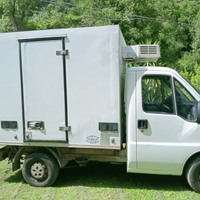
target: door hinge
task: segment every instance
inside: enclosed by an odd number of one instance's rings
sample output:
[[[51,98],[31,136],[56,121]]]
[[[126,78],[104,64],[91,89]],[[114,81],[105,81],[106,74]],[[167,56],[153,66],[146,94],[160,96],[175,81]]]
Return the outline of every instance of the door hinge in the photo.
[[[68,127],[59,127],[59,130],[62,131],[71,131],[71,126],[66,126]]]
[[[60,51],[56,51],[56,55],[64,55],[68,56],[69,51],[67,50],[62,50]]]

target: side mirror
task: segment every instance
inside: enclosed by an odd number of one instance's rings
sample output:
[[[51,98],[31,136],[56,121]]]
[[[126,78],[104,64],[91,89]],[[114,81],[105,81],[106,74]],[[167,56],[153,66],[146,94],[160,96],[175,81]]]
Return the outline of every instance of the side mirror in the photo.
[[[197,102],[197,106],[196,109],[197,107],[196,111],[197,119],[197,123],[200,124],[200,101]]]

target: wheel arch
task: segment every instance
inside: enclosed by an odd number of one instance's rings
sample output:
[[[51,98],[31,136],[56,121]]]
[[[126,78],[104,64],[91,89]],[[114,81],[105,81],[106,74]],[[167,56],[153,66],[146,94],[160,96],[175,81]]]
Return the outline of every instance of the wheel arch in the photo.
[[[60,168],[64,167],[63,166],[63,165],[60,158],[57,153],[56,153],[54,149],[47,147],[44,148],[48,150],[48,153],[49,151],[52,156],[53,154],[53,156],[57,161]]]
[[[183,167],[183,169],[182,173],[185,173],[187,166],[191,163],[196,159],[199,157],[200,159],[200,151],[199,151],[197,152],[196,152],[188,157]]]
[[[61,160],[56,152],[56,149],[54,149],[50,147],[38,147],[34,149],[33,150],[32,152],[31,150],[29,156],[32,153],[37,152],[44,153],[46,152],[50,154],[57,162],[60,168],[64,167],[62,162],[61,161]],[[12,171],[15,171],[19,169],[20,167],[20,159],[26,149],[33,148],[31,147],[21,147],[15,154],[12,160]]]

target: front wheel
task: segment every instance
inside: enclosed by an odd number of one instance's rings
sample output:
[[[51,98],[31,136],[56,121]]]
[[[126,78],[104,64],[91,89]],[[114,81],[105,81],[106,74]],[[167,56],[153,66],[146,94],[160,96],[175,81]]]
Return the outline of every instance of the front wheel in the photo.
[[[200,193],[200,158],[195,159],[193,162],[190,163],[186,169],[186,178],[188,183],[192,189],[199,193]]]
[[[24,178],[26,182],[33,186],[39,187],[46,186],[50,186],[56,179],[58,175],[59,171],[59,167],[57,161],[49,155],[48,154],[40,153],[31,153],[26,159],[23,165],[22,172]]]

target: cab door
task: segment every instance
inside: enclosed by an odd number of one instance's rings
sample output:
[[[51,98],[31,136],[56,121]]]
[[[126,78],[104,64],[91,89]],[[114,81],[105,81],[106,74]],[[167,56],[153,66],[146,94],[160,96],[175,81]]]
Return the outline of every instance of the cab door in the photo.
[[[184,85],[179,78],[175,78],[171,73],[164,75],[153,72],[147,72],[137,71],[137,101],[136,105],[137,111],[137,153],[137,169],[140,171],[151,171],[154,173],[166,173],[175,174],[181,173],[182,167],[184,162],[189,155],[198,148],[192,142],[200,141],[198,134],[199,127],[196,122],[196,100]]]

